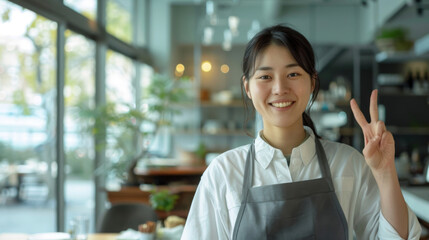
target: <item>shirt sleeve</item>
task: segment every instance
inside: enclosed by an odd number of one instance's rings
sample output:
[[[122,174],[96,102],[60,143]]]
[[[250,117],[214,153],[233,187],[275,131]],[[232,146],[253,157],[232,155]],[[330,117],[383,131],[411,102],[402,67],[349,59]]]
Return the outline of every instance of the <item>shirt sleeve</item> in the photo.
[[[361,178],[361,183],[358,191],[355,212],[355,227],[354,225],[356,239],[382,239],[391,240],[402,239],[393,227],[384,217],[381,211],[380,200],[380,195],[378,187],[372,174],[364,159],[360,159],[363,163],[362,171],[359,177]],[[408,239],[419,239],[421,232],[421,227],[414,213],[408,207]]]
[[[379,224],[380,224],[379,229],[379,238],[382,239],[402,239],[398,234],[391,224],[385,219],[381,211],[379,213],[380,217]],[[415,215],[407,205],[408,213],[408,239],[413,240],[417,240],[420,238],[421,232],[421,227]]]
[[[223,209],[227,209],[224,197],[219,196],[226,196],[218,192],[223,190],[217,187],[215,188],[209,186],[218,186],[211,181],[214,179],[207,175],[211,174],[204,174],[201,180],[194,196],[181,239],[183,240],[204,239],[229,239],[229,232],[227,226],[229,220],[226,213]]]

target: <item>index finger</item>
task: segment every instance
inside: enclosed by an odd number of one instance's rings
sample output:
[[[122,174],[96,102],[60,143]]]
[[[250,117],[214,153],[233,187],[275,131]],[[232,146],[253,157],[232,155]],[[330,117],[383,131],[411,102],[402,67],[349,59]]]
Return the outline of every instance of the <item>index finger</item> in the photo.
[[[377,90],[373,90],[371,94],[370,101],[370,114],[371,122],[377,122],[379,118],[378,113],[378,109],[377,100],[378,92]]]
[[[354,116],[357,122],[360,126],[362,128],[368,124],[365,117],[361,111],[358,105],[357,104],[355,99],[352,99],[350,102],[351,108]]]

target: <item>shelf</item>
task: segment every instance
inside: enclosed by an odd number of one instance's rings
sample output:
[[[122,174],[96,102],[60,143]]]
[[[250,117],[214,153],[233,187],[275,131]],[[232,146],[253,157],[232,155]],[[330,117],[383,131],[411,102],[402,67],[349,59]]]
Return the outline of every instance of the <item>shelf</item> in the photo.
[[[201,107],[235,107],[239,108],[244,107],[243,102],[240,100],[234,100],[234,101],[227,103],[214,102],[210,101],[205,101],[201,102]]]
[[[356,134],[356,130],[360,130],[361,132],[360,128],[356,127],[357,128],[349,127],[341,127],[340,130],[340,135],[345,136],[349,136],[347,137],[354,136]]]
[[[235,130],[221,129],[214,132],[202,131],[201,130],[201,134],[207,136],[247,136],[245,131],[243,130]]]
[[[179,135],[197,135],[214,136],[247,136],[245,131],[243,130],[235,130],[221,129],[213,132],[195,129],[196,130],[176,130],[172,132],[172,134]]]
[[[425,135],[429,136],[429,127],[406,127],[390,126],[386,126],[387,130],[391,132],[392,132],[393,135]]]
[[[429,56],[428,54],[422,55],[416,55],[412,52],[397,52],[393,53],[381,52],[376,54],[375,58],[378,63],[398,63],[407,61],[411,61],[422,60],[429,61]]]
[[[399,90],[383,90],[383,88],[380,88],[379,95],[380,96],[387,96],[404,97],[429,97],[429,93],[419,94],[418,94],[411,92]]]

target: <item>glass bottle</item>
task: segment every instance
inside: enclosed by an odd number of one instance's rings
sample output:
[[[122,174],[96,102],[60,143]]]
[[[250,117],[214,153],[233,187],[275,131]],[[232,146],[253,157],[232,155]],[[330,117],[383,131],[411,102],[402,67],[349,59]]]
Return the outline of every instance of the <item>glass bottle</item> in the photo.
[[[405,88],[404,90],[408,91],[412,91],[413,89],[414,80],[413,75],[411,70],[408,70],[405,83]]]

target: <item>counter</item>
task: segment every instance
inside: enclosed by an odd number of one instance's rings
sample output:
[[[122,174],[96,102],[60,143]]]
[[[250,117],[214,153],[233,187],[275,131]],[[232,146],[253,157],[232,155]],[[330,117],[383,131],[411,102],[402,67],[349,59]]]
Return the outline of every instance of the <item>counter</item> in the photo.
[[[401,189],[406,202],[411,209],[416,215],[418,218],[426,222],[429,222],[429,186],[415,186],[417,187],[409,186],[401,186]]]

